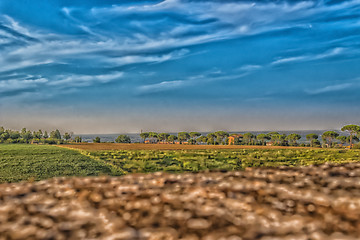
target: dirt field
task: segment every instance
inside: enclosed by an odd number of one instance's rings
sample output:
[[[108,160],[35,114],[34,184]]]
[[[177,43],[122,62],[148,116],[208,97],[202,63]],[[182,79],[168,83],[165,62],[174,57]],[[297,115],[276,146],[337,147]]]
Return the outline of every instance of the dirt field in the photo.
[[[312,148],[298,147],[271,146],[262,146],[228,145],[190,145],[168,144],[129,144],[107,143],[80,143],[82,144],[61,145],[57,145],[60,147],[64,147],[74,149],[85,150],[89,151],[94,150],[94,151],[103,150],[190,150],[211,149],[310,149]]]

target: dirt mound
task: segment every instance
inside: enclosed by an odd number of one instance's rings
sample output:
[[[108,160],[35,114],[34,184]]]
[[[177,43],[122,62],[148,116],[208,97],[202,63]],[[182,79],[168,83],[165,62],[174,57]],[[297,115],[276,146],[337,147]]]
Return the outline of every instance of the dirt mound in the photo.
[[[326,165],[297,168],[282,167],[275,169],[250,169],[240,172],[214,172],[191,174],[171,174],[161,173],[128,175],[123,177],[71,178],[59,178],[33,183],[0,184],[0,239],[160,239],[215,240],[222,239],[235,240],[306,239],[321,240],[360,239],[360,162],[336,166]]]

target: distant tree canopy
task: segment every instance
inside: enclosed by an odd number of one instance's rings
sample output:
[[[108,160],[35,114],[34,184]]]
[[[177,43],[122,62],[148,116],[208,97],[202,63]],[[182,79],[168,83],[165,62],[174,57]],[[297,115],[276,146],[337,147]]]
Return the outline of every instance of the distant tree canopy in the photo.
[[[352,142],[354,135],[359,134],[360,134],[360,126],[352,124],[350,125],[346,125],[342,127],[341,131],[345,131],[349,132],[350,136],[349,141],[351,147],[353,140]]]
[[[198,132],[179,132],[177,136],[169,133],[141,132],[140,136],[144,142],[154,143],[161,141],[163,143],[198,144],[204,144],[213,145],[224,144],[247,145],[265,145],[269,143],[273,145],[288,146],[288,145],[297,146],[304,146],[319,147],[322,143],[318,140],[319,135],[312,133],[306,135],[307,142],[300,142],[301,137],[298,133],[283,134],[276,132],[263,133],[257,134],[249,132],[242,135],[240,134],[232,134],[233,138],[235,135],[235,140],[229,141],[229,133],[225,131],[217,131],[215,132],[209,133],[205,136]],[[36,143],[59,144],[70,141],[72,137],[72,133],[67,132],[62,135],[58,129],[50,132],[50,137],[47,131],[43,131],[40,129],[37,131],[31,131],[25,128],[23,128],[19,131],[4,128],[0,126],[0,143]],[[324,147],[342,147],[348,145],[347,147],[352,147],[353,143],[359,141],[360,131],[360,126],[352,124],[350,125],[346,125],[341,128],[341,131],[348,133],[348,135],[340,135],[339,132],[333,131],[326,131],[321,136],[322,141]],[[114,142],[123,143],[130,143],[131,141],[129,136],[125,135],[119,135]],[[76,136],[73,142],[78,143],[82,142],[82,137]],[[100,143],[100,137],[96,137],[92,142]],[[149,142],[145,140],[149,138]]]
[[[96,136],[94,140],[93,138],[93,142],[96,143],[100,143],[101,141],[100,137],[97,136],[97,138]]]
[[[59,130],[57,128],[56,130],[51,132],[50,134],[50,138],[57,139],[61,139],[61,134]]]
[[[186,142],[190,137],[189,133],[185,132],[179,132],[178,135],[178,139],[180,143]]]
[[[115,142],[118,143],[131,143],[131,140],[129,136],[125,135],[120,135],[116,138]]]
[[[71,134],[67,133],[64,134],[64,139],[67,140],[71,139]]]
[[[147,132],[144,132],[140,133],[140,137],[143,139],[144,143],[146,139],[147,138],[149,137],[149,133]]]
[[[335,138],[339,136],[339,134],[337,132],[333,131],[327,131],[323,133],[322,138],[326,143],[327,141],[328,146],[331,147],[332,147],[332,143]]]
[[[289,134],[288,137],[287,135],[285,139],[289,141],[290,145],[297,145],[297,141],[301,139],[301,135],[295,133],[291,133],[293,134]]]

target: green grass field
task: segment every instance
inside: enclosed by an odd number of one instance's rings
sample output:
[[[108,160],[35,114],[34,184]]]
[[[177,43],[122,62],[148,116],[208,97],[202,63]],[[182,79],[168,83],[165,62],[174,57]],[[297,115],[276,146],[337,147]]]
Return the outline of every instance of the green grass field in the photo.
[[[142,172],[153,172],[158,171],[175,172],[198,171],[210,169],[235,170],[241,170],[250,167],[266,167],[289,166],[303,166],[315,164],[321,164],[326,162],[339,163],[358,161],[360,160],[360,151],[356,150],[316,149],[240,149],[233,150],[227,149],[221,150],[167,150],[163,151],[159,150],[116,150],[82,152],[93,158],[107,163],[127,173]]]
[[[144,172],[142,173],[160,171],[181,173],[179,172],[195,172],[209,169],[236,170],[240,170],[250,167],[304,166],[314,164],[319,164],[327,162],[340,163],[356,161],[360,161],[360,150],[314,149],[251,149],[173,150],[116,150],[96,151],[74,150],[54,146],[40,145],[25,145],[20,144],[8,145],[0,144],[0,182],[16,182],[26,180],[38,180],[61,176],[77,176],[120,175],[129,173]]]
[[[79,153],[79,152],[54,146],[17,144],[11,145],[0,144],[0,182],[15,182],[32,179],[35,180],[40,180],[58,176],[94,176],[103,174],[110,175],[114,174],[112,167],[102,162],[96,161]]]

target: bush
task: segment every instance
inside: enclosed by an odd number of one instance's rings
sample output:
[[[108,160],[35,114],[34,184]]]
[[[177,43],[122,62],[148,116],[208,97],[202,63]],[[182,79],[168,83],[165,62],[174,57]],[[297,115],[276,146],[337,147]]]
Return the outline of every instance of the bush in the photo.
[[[131,140],[129,136],[125,135],[120,135],[116,138],[115,142],[118,143],[131,143]]]

